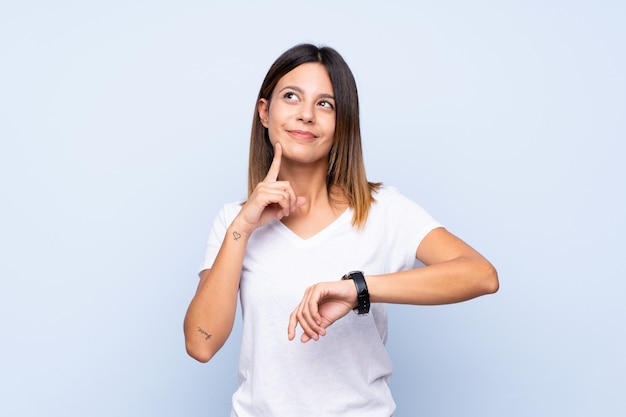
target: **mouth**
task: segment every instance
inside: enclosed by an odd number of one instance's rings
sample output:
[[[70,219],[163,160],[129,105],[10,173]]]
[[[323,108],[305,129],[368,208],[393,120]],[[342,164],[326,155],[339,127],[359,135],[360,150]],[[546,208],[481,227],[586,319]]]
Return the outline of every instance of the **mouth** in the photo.
[[[288,133],[295,137],[302,139],[315,139],[317,136],[312,133],[307,131],[297,130],[288,130]]]

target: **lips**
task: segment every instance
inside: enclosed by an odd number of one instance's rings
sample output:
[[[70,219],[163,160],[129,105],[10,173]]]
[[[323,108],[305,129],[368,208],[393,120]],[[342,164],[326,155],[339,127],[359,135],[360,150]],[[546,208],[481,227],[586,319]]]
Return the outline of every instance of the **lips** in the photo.
[[[307,131],[297,130],[288,130],[289,133],[293,136],[302,139],[315,139],[316,137],[317,136],[312,133]]]

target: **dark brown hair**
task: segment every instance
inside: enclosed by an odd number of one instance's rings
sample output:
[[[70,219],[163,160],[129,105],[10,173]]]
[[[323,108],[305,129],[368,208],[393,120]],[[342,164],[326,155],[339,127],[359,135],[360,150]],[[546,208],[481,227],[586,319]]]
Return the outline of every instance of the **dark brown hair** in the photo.
[[[355,80],[349,67],[337,51],[329,47],[320,47],[310,44],[301,44],[293,47],[282,54],[271,66],[261,86],[255,107],[251,135],[248,177],[248,196],[250,196],[257,184],[264,179],[273,159],[273,150],[267,130],[261,122],[257,108],[260,99],[265,99],[270,102],[274,88],[282,77],[300,65],[307,63],[320,63],[326,68],[333,87],[336,107],[336,118],[333,144],[329,153],[329,163],[326,183],[329,195],[333,186],[341,190],[354,212],[352,224],[360,228],[365,224],[371,204],[374,200],[372,194],[380,187],[380,183],[370,183],[366,176],[362,152],[360,128],[358,94]]]

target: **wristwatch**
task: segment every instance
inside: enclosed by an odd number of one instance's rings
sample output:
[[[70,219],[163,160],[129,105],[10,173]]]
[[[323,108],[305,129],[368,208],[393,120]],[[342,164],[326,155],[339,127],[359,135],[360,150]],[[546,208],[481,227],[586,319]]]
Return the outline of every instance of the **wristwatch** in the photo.
[[[343,276],[342,280],[352,279],[355,283],[357,294],[357,306],[354,310],[355,313],[359,315],[365,315],[369,313],[370,307],[370,299],[368,290],[366,282],[362,271],[351,271]]]

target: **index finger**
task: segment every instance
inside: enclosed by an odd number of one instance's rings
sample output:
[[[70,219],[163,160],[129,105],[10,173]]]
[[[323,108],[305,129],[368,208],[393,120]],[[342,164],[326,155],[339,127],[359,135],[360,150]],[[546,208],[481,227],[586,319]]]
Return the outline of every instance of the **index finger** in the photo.
[[[290,315],[289,319],[288,328],[288,340],[293,340],[295,336],[297,322],[296,313],[297,310],[294,310]]]
[[[272,163],[264,180],[265,181],[273,182],[277,181],[278,175],[279,174],[282,155],[282,150],[281,145],[277,142],[274,147],[274,157]]]

